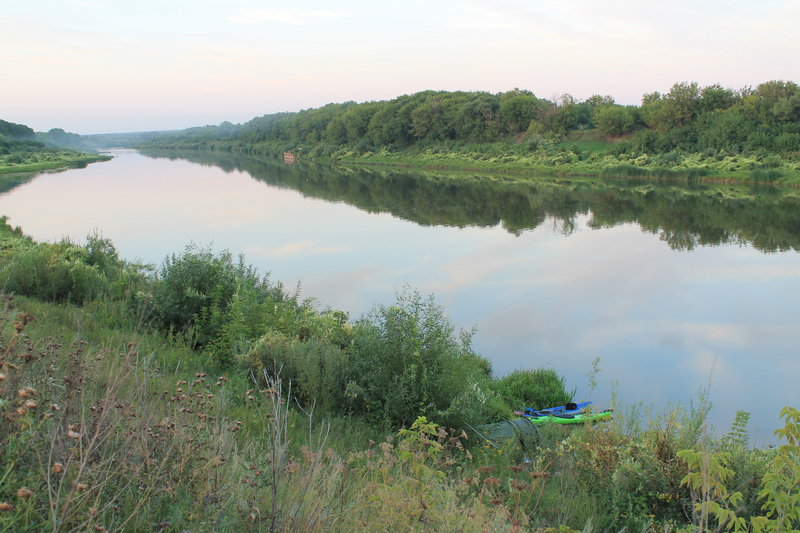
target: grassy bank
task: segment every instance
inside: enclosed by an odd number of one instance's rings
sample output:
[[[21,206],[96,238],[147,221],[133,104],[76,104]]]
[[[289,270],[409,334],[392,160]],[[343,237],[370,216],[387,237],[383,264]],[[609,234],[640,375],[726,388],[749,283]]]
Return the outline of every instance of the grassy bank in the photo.
[[[112,243],[94,235],[83,247],[70,243],[36,243],[5,223],[0,228],[0,284],[5,288],[0,315],[0,528],[7,531],[523,531],[573,531],[589,527],[599,531],[706,531],[717,529],[784,531],[800,526],[800,447],[800,412],[786,408],[779,449],[751,449],[747,441],[748,414],[741,412],[728,434],[714,439],[703,430],[708,405],[664,411],[646,422],[620,405],[612,422],[595,426],[546,428],[535,438],[513,439],[501,447],[482,440],[469,426],[507,413],[508,404],[549,403],[565,390],[556,375],[531,372],[493,379],[484,359],[466,350],[469,344],[453,336],[442,308],[412,292],[358,320],[302,300],[226,256],[193,249],[167,259],[158,271],[119,260]],[[444,428],[466,423],[463,431]]]
[[[507,141],[488,143],[440,142],[402,147],[394,146],[374,147],[344,146],[321,143],[303,143],[267,142],[248,144],[230,140],[195,141],[162,139],[143,144],[141,148],[152,150],[170,149],[237,153],[280,160],[285,151],[293,151],[301,161],[342,163],[377,166],[389,166],[442,171],[465,171],[489,174],[509,174],[525,177],[569,177],[634,178],[691,182],[750,184],[767,184],[797,186],[800,182],[800,158],[794,153],[780,155],[764,151],[741,153],[729,153],[722,150],[707,150],[703,152],[684,152],[676,150],[665,153],[651,153],[624,149],[620,143],[606,140],[583,132],[564,142],[538,137],[518,142]]]
[[[5,191],[28,181],[37,175],[46,172],[53,172],[73,168],[83,168],[92,162],[108,161],[112,157],[104,155],[80,153],[68,150],[28,153],[25,158],[18,159],[0,156],[0,191]]]
[[[755,155],[685,154],[670,154],[653,157],[646,154],[631,156],[624,154],[617,155],[582,149],[580,144],[573,144],[542,152],[528,152],[489,145],[478,150],[441,147],[434,147],[419,151],[381,151],[373,152],[337,151],[329,156],[335,160],[352,164],[387,165],[436,170],[462,170],[542,176],[578,177],[588,176],[614,178],[628,177],[675,180],[691,182],[718,182],[743,184],[766,183],[789,185],[800,185],[800,163],[791,160],[777,159]]]
[[[35,173],[50,170],[65,168],[82,168],[90,163],[110,160],[111,156],[99,154],[91,154],[62,149],[51,149],[47,150],[8,154],[0,157],[0,174]]]

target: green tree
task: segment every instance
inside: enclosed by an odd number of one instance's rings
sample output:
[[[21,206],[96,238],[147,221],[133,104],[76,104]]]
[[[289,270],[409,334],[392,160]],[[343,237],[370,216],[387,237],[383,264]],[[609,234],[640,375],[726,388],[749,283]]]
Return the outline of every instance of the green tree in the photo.
[[[609,105],[598,108],[594,114],[594,123],[598,130],[605,135],[616,136],[631,132],[636,122],[636,111],[627,107]]]
[[[525,94],[523,93],[503,100],[499,108],[499,113],[506,131],[510,133],[517,133],[526,131],[529,125],[538,115],[543,106],[539,100],[532,94]]]

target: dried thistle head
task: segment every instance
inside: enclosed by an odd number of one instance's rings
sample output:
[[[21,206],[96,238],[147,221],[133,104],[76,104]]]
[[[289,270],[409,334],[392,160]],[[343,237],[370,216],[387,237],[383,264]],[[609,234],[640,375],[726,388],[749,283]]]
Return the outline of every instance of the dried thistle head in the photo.
[[[530,484],[515,479],[511,481],[511,486],[513,490],[520,491],[525,491],[531,488]]]
[[[25,487],[21,487],[17,490],[16,494],[19,499],[27,499],[34,495],[33,494],[33,493],[29,488]]]
[[[495,477],[489,477],[484,480],[484,484],[490,486],[498,486],[500,483],[500,479]]]
[[[8,511],[12,511],[16,508],[11,504],[7,502],[0,502],[0,512]]]
[[[51,468],[51,472],[55,474],[58,474],[63,472],[65,468],[63,464],[59,462],[55,462]]]
[[[36,391],[34,388],[30,387],[24,387],[26,388],[19,389],[18,392],[18,397],[22,399],[24,399],[32,397],[36,395]]]

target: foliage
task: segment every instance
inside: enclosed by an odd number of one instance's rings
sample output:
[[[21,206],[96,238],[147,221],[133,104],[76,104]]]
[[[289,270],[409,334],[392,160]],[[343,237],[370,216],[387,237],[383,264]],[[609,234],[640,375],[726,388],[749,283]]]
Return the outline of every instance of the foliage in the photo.
[[[210,250],[189,245],[182,254],[170,256],[166,259],[152,285],[150,300],[155,322],[160,329],[189,335],[197,346],[206,346],[221,340],[227,340],[227,348],[239,338],[238,333],[251,334],[261,326],[261,311],[291,299],[280,286],[272,286],[266,277],[262,279],[252,267],[245,264],[241,256],[236,263],[228,251],[215,254]]]
[[[623,137],[633,135],[632,139],[609,143],[606,152],[655,155],[675,151],[699,153],[709,150],[725,150],[730,154],[744,154],[758,150],[768,150],[792,159],[800,149],[800,92],[795,82],[769,81],[751,89],[734,90],[715,84],[702,87],[695,82],[676,82],[666,94],[655,92],[643,95],[641,106],[620,106],[609,96],[595,95],[581,102],[566,93],[552,100],[540,99],[530,91],[517,89],[501,93],[425,91],[378,102],[332,104],[295,113],[279,113],[255,118],[241,126],[225,125],[204,127],[150,137],[144,146],[226,150],[256,155],[276,155],[288,149],[295,149],[309,157],[333,157],[338,154],[360,155],[401,150],[407,153],[419,153],[438,143],[445,143],[451,151],[454,143],[503,143],[503,155],[513,154],[517,146],[526,145],[538,152],[543,140],[561,140],[594,126],[602,136]]]
[[[594,114],[594,122],[598,130],[606,135],[613,136],[618,136],[631,132],[637,121],[637,115],[635,110],[627,107],[609,105],[598,108]]]
[[[570,394],[566,391],[563,377],[559,376],[553,369],[536,369],[534,370],[517,370],[493,383],[493,389],[498,392],[505,402],[515,410],[519,410],[526,406],[535,409],[541,409],[565,404],[572,401],[574,392]]]
[[[795,531],[800,529],[800,410],[787,406],[780,412],[785,421],[785,427],[777,430],[774,433],[786,441],[777,450],[763,477],[762,487],[758,497],[764,502],[762,508],[765,514],[752,519],[753,530],[759,532]]]
[[[345,401],[344,393],[346,382],[347,369],[350,363],[347,351],[323,339],[311,338],[304,340],[278,332],[271,332],[263,335],[253,346],[249,355],[251,367],[255,375],[259,376],[266,372],[273,374],[280,373],[283,379],[292,384],[292,392],[302,405],[317,409],[322,413],[331,414],[339,412]]]
[[[96,235],[89,237],[87,245],[81,246],[65,240],[55,244],[44,243],[36,244],[27,239],[19,238],[20,232],[13,232],[3,217],[3,232],[17,236],[8,240],[5,248],[0,253],[5,258],[0,268],[0,285],[9,293],[31,296],[51,301],[62,302],[82,303],[125,290],[140,277],[135,266],[120,261],[112,243]]]
[[[487,380],[486,367],[470,347],[471,333],[465,332],[457,339],[454,329],[433,297],[424,298],[416,291],[407,290],[398,294],[395,305],[378,307],[354,325],[351,363],[346,393],[351,407],[355,412],[361,412],[391,426],[410,425],[419,415],[442,421],[442,417],[462,393],[476,383]],[[451,426],[458,427],[459,419],[445,420]]]

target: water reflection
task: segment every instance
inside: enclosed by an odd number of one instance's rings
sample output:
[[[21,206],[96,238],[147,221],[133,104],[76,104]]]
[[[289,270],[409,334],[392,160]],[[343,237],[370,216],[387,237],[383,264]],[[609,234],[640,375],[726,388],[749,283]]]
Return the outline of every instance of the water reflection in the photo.
[[[670,183],[624,179],[615,181],[581,178],[539,180],[515,177],[452,179],[442,174],[369,169],[305,165],[288,166],[269,161],[252,159],[240,155],[183,151],[151,151],[144,154],[151,157],[182,158],[201,164],[217,166],[227,171],[239,170],[272,185],[294,189],[308,196],[333,201],[342,201],[368,212],[385,212],[421,225],[473,226],[490,227],[500,225],[514,235],[538,227],[550,218],[557,220],[564,235],[574,231],[577,216],[592,214],[588,224],[591,228],[611,227],[632,222],[657,235],[674,250],[691,250],[699,246],[726,244],[748,244],[761,251],[770,252],[800,249],[800,197],[768,186],[739,186],[704,184],[677,185]]]

